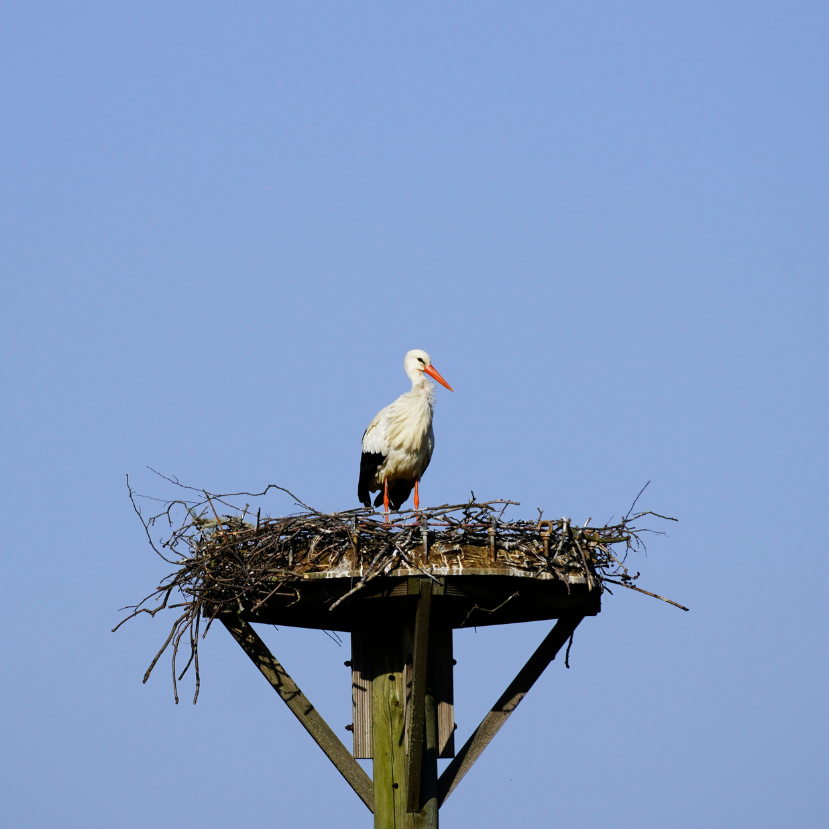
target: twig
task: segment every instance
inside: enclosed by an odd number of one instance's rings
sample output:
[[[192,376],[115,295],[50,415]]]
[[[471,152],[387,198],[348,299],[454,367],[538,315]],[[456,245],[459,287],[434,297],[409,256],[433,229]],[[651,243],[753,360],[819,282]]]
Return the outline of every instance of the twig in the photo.
[[[685,611],[689,611],[689,608],[671,600],[633,585],[607,578],[603,579],[609,583],[614,584],[645,594],[663,601]]]
[[[629,518],[630,514],[644,491],[650,483],[649,480],[642,488],[637,495],[632,504],[625,517],[626,519]]]

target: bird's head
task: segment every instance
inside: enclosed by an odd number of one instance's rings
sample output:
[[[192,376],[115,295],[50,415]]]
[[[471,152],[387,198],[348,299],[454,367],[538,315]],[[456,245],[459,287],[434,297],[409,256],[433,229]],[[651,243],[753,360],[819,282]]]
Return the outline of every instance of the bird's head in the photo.
[[[452,392],[452,388],[433,367],[429,355],[424,351],[419,349],[415,349],[408,352],[404,360],[404,369],[414,384],[421,382],[423,373],[428,375]]]

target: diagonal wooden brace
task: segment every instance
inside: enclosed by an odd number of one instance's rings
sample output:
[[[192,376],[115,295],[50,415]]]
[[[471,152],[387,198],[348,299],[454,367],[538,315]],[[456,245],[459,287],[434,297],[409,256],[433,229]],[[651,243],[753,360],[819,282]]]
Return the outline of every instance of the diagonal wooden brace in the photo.
[[[303,726],[322,749],[370,811],[374,812],[374,797],[373,784],[370,778],[308,700],[250,625],[236,616],[219,616],[227,629],[294,714]]]
[[[573,616],[560,619],[530,658],[441,775],[438,781],[438,800],[440,807],[453,791],[549,664],[582,620],[584,616]]]
[[[432,582],[428,579],[422,579],[415,620],[413,651],[410,730],[408,743],[409,747],[407,766],[407,812],[420,812],[421,771],[423,752],[426,685],[427,677],[429,633],[432,591]]]

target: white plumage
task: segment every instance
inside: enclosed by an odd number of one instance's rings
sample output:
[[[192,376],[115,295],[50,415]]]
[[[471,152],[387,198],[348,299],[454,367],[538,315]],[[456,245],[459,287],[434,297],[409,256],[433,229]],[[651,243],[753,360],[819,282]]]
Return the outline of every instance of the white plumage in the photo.
[[[398,510],[415,488],[415,509],[419,508],[418,484],[430,461],[434,446],[434,435],[432,425],[435,386],[425,378],[427,374],[452,391],[448,384],[433,367],[427,353],[417,349],[408,352],[404,360],[404,368],[412,383],[412,389],[379,412],[371,422],[363,435],[358,497],[365,506],[371,506],[370,492],[381,490],[375,501],[375,507],[383,502],[387,518],[389,505]]]

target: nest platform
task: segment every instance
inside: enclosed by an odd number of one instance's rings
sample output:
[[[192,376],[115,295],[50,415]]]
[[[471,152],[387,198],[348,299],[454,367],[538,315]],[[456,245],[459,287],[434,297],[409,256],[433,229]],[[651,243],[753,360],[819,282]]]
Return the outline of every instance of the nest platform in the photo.
[[[620,525],[592,530],[572,526],[567,520],[530,522],[503,520],[503,504],[490,503],[438,508],[385,523],[363,510],[348,514],[309,514],[249,523],[228,516],[205,522],[188,565],[198,565],[198,598],[203,616],[212,617],[229,609],[246,621],[350,632],[387,617],[404,615],[417,601],[423,578],[431,580],[434,618],[446,627],[459,628],[551,619],[569,615],[595,615],[600,612],[604,570],[620,565],[609,549],[611,543],[627,543],[631,537]]]
[[[434,555],[423,561],[422,569],[402,567],[377,577],[356,593],[351,592],[365,575],[365,568],[337,568],[309,573],[290,584],[290,590],[273,594],[262,605],[252,601],[239,601],[237,609],[244,621],[349,632],[389,617],[403,617],[415,606],[425,572],[432,581],[433,615],[452,629],[552,619],[574,614],[582,616],[599,614],[601,607],[601,590],[597,579],[591,585],[583,575],[576,574],[562,578],[546,573],[533,574],[511,566],[487,560],[488,548],[467,547],[454,553],[451,565],[444,564]],[[216,608],[206,599],[203,614],[210,616]]]
[[[233,503],[230,495],[214,495],[189,487],[181,487],[202,497],[198,500],[168,501],[160,513],[144,519],[131,489],[129,494],[155,552],[175,568],[122,622],[144,613],[154,616],[166,608],[178,610],[170,634],[146,675],[168,647],[172,647],[175,683],[178,647],[186,642],[190,652],[185,669],[194,666],[198,696],[198,643],[215,619],[239,618],[243,622],[352,632],[409,616],[423,590],[424,579],[429,582],[435,623],[446,630],[551,619],[581,618],[598,614],[608,583],[637,589],[624,561],[629,551],[641,545],[635,521],[651,512],[640,512],[604,526],[576,526],[568,519],[510,520],[504,514],[514,501],[471,502],[393,514],[390,521],[368,508],[326,514],[301,504],[305,510],[285,517],[266,517]],[[162,521],[172,529],[168,539],[157,545],[151,535]]]

